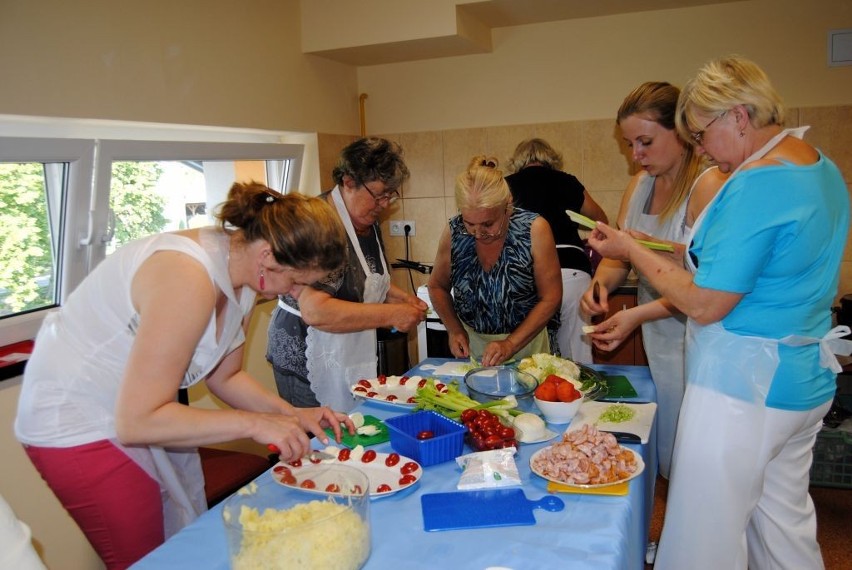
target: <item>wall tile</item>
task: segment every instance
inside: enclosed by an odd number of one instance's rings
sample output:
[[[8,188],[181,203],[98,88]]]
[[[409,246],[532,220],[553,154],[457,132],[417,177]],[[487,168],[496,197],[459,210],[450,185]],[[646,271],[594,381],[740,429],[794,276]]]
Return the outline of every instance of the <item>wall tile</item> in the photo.
[[[582,176],[578,176],[590,191],[602,191],[623,190],[627,185],[632,174],[632,162],[613,120],[584,121],[582,125],[583,135],[583,169]]]
[[[582,177],[583,165],[583,122],[578,121],[541,124],[535,125],[535,136],[545,140],[563,156],[563,170],[577,177],[581,182],[585,183]]]
[[[404,189],[404,197],[410,198],[441,197],[444,193],[442,135],[440,131],[401,134],[398,140],[402,147],[406,164],[410,170],[411,176]]]
[[[811,129],[806,134],[806,140],[826,154],[836,164],[843,174],[847,183],[852,182],[852,106],[839,106],[835,107],[813,107],[800,109],[800,115],[799,120],[801,125],[810,125]]]
[[[454,196],[454,185],[456,177],[468,167],[471,158],[486,151],[486,128],[464,129],[443,131],[443,160],[444,196]]]
[[[512,126],[493,127],[486,129],[486,147],[482,150],[487,155],[497,158],[499,164],[505,175],[509,175],[509,161],[517,145],[524,140],[531,138],[535,135],[535,127],[532,125],[514,125]]]
[[[357,141],[357,137],[348,135],[320,134],[317,136],[321,191],[325,191],[331,189],[335,185],[332,178],[332,172],[338,161],[341,150],[356,139]]]

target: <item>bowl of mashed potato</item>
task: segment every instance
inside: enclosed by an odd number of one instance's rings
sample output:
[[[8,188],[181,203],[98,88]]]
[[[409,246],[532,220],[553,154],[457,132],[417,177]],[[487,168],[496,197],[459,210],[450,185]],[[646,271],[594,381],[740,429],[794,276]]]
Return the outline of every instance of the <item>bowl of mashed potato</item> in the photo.
[[[369,479],[362,471],[350,466],[335,464],[326,466],[329,471],[324,477],[325,488],[299,488],[282,486],[270,481],[260,485],[252,483],[227,499],[223,506],[222,514],[227,537],[231,566],[234,570],[275,569],[293,569],[356,570],[362,567],[370,556],[371,542],[369,511]]]

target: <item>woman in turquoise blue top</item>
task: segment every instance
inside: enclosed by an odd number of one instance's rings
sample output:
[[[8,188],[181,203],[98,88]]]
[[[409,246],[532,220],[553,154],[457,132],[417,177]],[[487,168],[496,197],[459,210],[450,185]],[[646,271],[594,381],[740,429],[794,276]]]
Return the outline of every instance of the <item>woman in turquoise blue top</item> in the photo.
[[[835,164],[800,138],[805,129],[784,129],[781,101],[762,69],[744,58],[732,57],[708,63],[682,91],[677,114],[678,130],[723,171],[733,174],[694,224],[686,270],[636,244],[629,235],[599,224],[589,242],[605,256],[629,260],[666,298],[687,315],[687,383],[676,436],[665,523],[654,569],[823,569],[816,531],[815,511],[807,490],[813,445],[835,391],[835,374],[840,368],[832,352],[849,353],[849,342],[839,339],[849,328],[831,330],[831,306],[837,291],[841,261],[849,225],[848,191]]]
[[[442,236],[428,287],[431,301],[447,330],[452,355],[462,358],[473,357],[486,366],[496,365],[512,357],[519,358],[539,352],[552,352],[549,332],[554,333],[558,327],[558,312],[562,296],[561,270],[550,225],[538,214],[513,207],[509,188],[494,159],[478,155],[456,180],[456,201],[460,214],[452,218]]]

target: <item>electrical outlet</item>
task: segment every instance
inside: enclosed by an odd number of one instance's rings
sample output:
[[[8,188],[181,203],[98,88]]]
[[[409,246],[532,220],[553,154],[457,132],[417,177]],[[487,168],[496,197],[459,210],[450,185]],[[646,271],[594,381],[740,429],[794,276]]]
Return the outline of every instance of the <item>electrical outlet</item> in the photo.
[[[415,236],[415,222],[410,220],[391,220],[389,223],[391,236],[403,237],[406,235],[405,231],[405,227],[409,226],[410,230],[408,234],[410,236]]]

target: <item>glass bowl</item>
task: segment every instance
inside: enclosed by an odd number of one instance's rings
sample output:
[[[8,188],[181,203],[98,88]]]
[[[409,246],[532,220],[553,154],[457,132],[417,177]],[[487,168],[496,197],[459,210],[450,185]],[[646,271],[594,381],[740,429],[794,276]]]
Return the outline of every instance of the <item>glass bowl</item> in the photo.
[[[339,492],[328,492],[318,489],[303,489],[279,485],[271,481],[246,486],[225,501],[222,513],[228,544],[231,566],[235,570],[254,568],[277,569],[293,569],[356,570],[362,567],[368,558],[371,550],[369,480],[366,474],[353,467],[330,463],[323,479],[331,478],[338,482]]]
[[[520,371],[515,368],[506,366],[478,367],[465,374],[464,380],[469,396],[478,402],[485,403],[490,401],[503,399],[508,396],[514,396],[518,404],[518,410],[529,411],[533,409],[533,395],[538,383],[535,377],[530,374]]]

